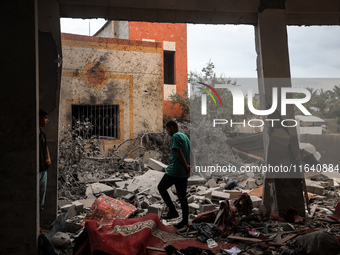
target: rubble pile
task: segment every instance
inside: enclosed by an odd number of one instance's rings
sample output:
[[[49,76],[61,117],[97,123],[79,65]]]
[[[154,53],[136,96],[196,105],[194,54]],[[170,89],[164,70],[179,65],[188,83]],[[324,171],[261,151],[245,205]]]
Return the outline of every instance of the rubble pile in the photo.
[[[208,172],[203,175],[195,172],[188,180],[187,195],[190,215],[189,216],[190,226],[177,231],[184,238],[194,238],[205,245],[211,254],[304,254],[300,252],[311,254],[337,254],[340,250],[340,179],[318,174],[306,177],[306,187],[309,201],[306,201],[306,215],[298,215],[294,208],[290,208],[280,216],[273,213],[268,214],[262,203],[263,177],[262,173],[246,173],[238,171],[233,173],[218,173]],[[169,158],[170,138],[164,130],[160,133],[145,133],[130,142],[126,153],[120,154],[112,152],[114,160],[105,158],[95,158],[83,160],[72,166],[73,171],[66,175],[61,175],[59,182],[58,218],[53,224],[50,230],[44,230],[46,238],[54,247],[56,254],[63,255],[72,254],[72,248],[76,239],[83,231],[85,222],[98,206],[94,206],[98,200],[112,199],[115,204],[127,205],[130,210],[127,216],[131,218],[140,218],[152,212],[160,217],[167,209],[157,190],[157,186],[164,174]],[[241,160],[234,156],[230,159],[225,155],[216,155],[215,160],[222,163],[240,165]],[[148,247],[164,255],[170,249],[176,255],[176,248],[165,243],[163,247]],[[174,186],[168,190],[178,212],[181,212],[180,204],[176,195],[176,190]],[[163,225],[171,225],[179,222],[180,218],[170,220],[162,220]],[[95,216],[108,218],[107,209]],[[123,210],[116,214],[126,215]],[[115,217],[114,209],[110,216]],[[210,145],[206,142],[206,151]],[[134,158],[127,158],[132,154]],[[167,249],[167,245],[172,248]]]
[[[306,179],[306,185],[309,197],[309,209],[306,213],[307,217],[295,215],[295,208],[286,211],[287,218],[273,214],[267,215],[262,203],[262,174],[256,173],[235,173],[222,176],[213,174],[207,179],[198,175],[194,175],[189,178],[187,194],[190,214],[189,218],[192,223],[189,228],[178,231],[186,238],[199,238],[206,243],[210,239],[218,243],[229,243],[236,253],[228,253],[227,249],[220,249],[220,254],[244,254],[297,254],[304,249],[321,249],[322,245],[310,248],[311,243],[303,237],[308,235],[315,239],[326,238],[335,248],[337,247],[336,241],[340,238],[340,188],[339,179],[332,179],[322,175],[312,176]],[[66,215],[64,220],[66,229],[57,232],[50,241],[60,254],[69,254],[75,239],[82,231],[84,220],[97,198],[104,195],[135,206],[137,211],[129,217],[141,217],[149,213],[154,213],[161,217],[162,213],[166,212],[166,208],[157,190],[157,186],[165,171],[167,165],[149,156],[161,154],[157,151],[148,151],[143,158],[125,160],[118,170],[113,168],[102,171],[83,173],[74,177],[79,188],[84,193],[78,198],[64,187],[60,193],[59,205],[59,215]],[[203,222],[207,222],[207,214],[212,227],[217,227],[222,231],[217,235],[200,237],[198,229]],[[179,212],[181,211],[175,188],[169,188],[169,193]],[[163,220],[163,224],[168,225],[176,223],[176,219],[168,221]],[[329,217],[335,214],[336,208],[338,208],[339,219]],[[307,253],[311,254],[338,254],[336,253]],[[80,188],[81,184],[86,188]]]

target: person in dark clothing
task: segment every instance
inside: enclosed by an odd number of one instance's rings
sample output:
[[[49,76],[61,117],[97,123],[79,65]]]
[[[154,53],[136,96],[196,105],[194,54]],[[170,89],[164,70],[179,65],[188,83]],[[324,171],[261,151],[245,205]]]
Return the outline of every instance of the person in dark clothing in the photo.
[[[189,214],[187,196],[186,197],[187,183],[188,178],[190,175],[190,160],[191,146],[189,138],[184,134],[178,131],[178,124],[174,121],[169,121],[166,125],[167,132],[172,138],[171,147],[170,162],[165,173],[158,186],[158,189],[165,203],[169,207],[169,212],[161,218],[165,219],[170,219],[179,217],[178,213],[167,191],[172,185],[175,185],[178,197],[181,204],[182,212],[182,219],[179,223],[174,225],[177,228],[181,228],[188,225],[188,218]]]
[[[42,129],[44,126],[45,128],[49,121],[48,118],[48,113],[40,108],[39,113],[39,183],[40,205],[40,210],[43,210],[44,208],[45,199],[47,183],[47,170],[50,166],[51,164],[51,160],[49,150],[47,146],[46,134],[45,133]]]

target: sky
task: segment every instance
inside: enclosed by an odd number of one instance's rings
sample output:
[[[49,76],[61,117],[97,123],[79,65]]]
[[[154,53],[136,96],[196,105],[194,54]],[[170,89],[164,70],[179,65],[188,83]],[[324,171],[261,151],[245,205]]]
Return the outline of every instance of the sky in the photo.
[[[257,78],[254,27],[245,25],[198,25],[188,24],[187,29],[188,71],[194,71],[201,72],[202,68],[210,61],[214,63],[215,67],[215,71],[218,76],[222,74],[233,79],[248,78]],[[340,85],[340,26],[313,26],[309,27],[301,26],[289,26],[287,29],[290,61],[292,78],[299,78],[297,83],[306,83],[307,78],[310,87],[319,88],[321,83],[329,89],[336,83]],[[106,21],[103,19],[75,19],[61,18],[61,32],[85,35],[93,35]]]

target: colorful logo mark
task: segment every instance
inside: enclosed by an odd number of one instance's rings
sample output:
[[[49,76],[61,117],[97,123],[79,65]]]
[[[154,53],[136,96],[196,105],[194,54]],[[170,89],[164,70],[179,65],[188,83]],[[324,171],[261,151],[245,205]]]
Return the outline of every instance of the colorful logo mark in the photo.
[[[211,86],[207,84],[200,82],[196,82],[198,83],[205,86],[215,93],[215,94],[217,97],[222,107],[222,102],[220,97],[216,90]],[[216,105],[217,105],[216,101],[214,97],[211,92],[204,88],[200,88],[199,86],[198,90],[199,89],[206,92],[206,93],[210,95],[210,96],[213,100],[215,104]]]

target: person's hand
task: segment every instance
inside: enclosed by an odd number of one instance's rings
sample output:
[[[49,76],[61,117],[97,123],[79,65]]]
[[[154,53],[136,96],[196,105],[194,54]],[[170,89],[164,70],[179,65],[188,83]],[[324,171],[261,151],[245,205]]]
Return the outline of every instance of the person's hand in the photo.
[[[45,163],[45,167],[48,168],[51,166],[51,160],[49,159],[47,159]]]
[[[186,165],[186,170],[189,175],[190,172],[190,165]]]

